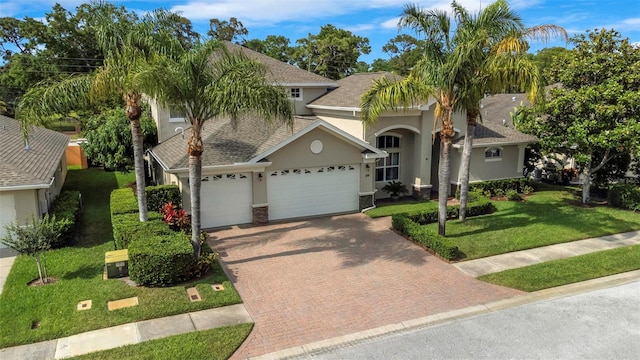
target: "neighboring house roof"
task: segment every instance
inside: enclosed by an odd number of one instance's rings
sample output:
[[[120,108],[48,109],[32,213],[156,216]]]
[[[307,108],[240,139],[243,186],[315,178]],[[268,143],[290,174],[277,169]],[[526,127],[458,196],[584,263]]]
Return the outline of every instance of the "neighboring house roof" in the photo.
[[[402,77],[389,72],[374,72],[370,73],[357,73],[341,79],[337,81],[338,88],[334,89],[306,105],[310,108],[346,108],[356,110],[360,109],[361,96],[372,86],[374,81],[385,77],[391,80],[400,80]]]
[[[474,147],[490,145],[524,143],[530,143],[538,141],[534,136],[522,133],[514,128],[511,113],[522,104],[528,106],[531,104],[527,99],[526,94],[496,94],[485,98],[481,100],[482,107],[481,111],[482,121],[477,124],[475,130]],[[460,136],[453,141],[454,146],[462,146],[464,142],[464,136]]]
[[[291,141],[296,139],[299,134],[308,132],[313,128],[321,126],[361,146],[365,152],[372,152],[382,156],[386,156],[383,152],[372,147],[366,143],[347,134],[325,122],[313,116],[294,116],[293,128],[283,123],[270,125],[247,114],[244,118],[239,120],[235,130],[229,118],[218,118],[207,122],[202,132],[204,151],[202,155],[202,168],[252,163],[256,163]],[[187,149],[190,132],[186,128],[184,136],[178,134],[151,149],[151,154],[158,160],[166,170],[183,170],[189,168]]]
[[[28,141],[29,148],[27,150],[21,130],[21,123],[11,118],[0,115],[0,175],[0,188],[18,187],[23,188],[45,188],[49,186],[69,142],[69,137],[61,133],[40,127],[32,127],[29,132]]]
[[[324,77],[278,60],[242,46],[225,41],[225,44],[230,51],[241,51],[248,56],[257,60],[266,66],[270,71],[268,78],[272,81],[281,85],[288,86],[311,86],[332,87],[337,86],[336,81]]]

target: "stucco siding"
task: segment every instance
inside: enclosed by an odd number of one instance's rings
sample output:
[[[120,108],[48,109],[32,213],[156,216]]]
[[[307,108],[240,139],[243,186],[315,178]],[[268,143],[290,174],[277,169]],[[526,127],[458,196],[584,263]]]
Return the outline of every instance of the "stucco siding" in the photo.
[[[16,220],[21,224],[26,224],[31,218],[31,216],[35,216],[37,218],[41,216],[41,212],[38,200],[38,196],[39,190],[20,190],[12,192],[14,197],[15,207]],[[45,189],[41,191],[44,193]]]
[[[293,101],[296,115],[312,115],[313,111],[306,106],[306,105],[327,92],[327,88],[317,88],[299,87],[302,91],[302,99]]]
[[[361,120],[357,118],[344,118],[325,116],[317,116],[327,122],[333,125],[355,137],[359,139],[363,139],[364,133],[364,128],[363,124]]]
[[[381,117],[374,123],[366,127],[365,128],[365,138],[364,140],[375,146],[376,133],[386,132],[388,131],[397,132],[401,129],[405,129],[410,126],[409,132],[411,129],[415,129],[421,132],[421,122],[420,115],[416,114],[411,116],[387,116]]]
[[[474,182],[521,177],[522,173],[516,169],[521,168],[518,163],[518,157],[519,149],[517,145],[501,146],[502,156],[500,160],[489,159],[485,159],[485,152],[487,148],[474,148],[472,152],[469,181]],[[452,182],[459,182],[459,172],[462,153],[457,150],[459,149],[454,149],[452,160]]]

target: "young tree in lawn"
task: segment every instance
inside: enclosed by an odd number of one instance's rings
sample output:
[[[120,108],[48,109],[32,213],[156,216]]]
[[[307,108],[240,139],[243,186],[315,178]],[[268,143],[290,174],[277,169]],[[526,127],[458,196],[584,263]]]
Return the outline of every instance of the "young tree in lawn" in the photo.
[[[450,75],[456,78],[456,86],[460,95],[460,103],[466,111],[467,124],[460,169],[460,202],[459,219],[463,222],[466,218],[467,201],[469,186],[469,177],[475,129],[480,116],[480,103],[485,94],[509,90],[526,91],[531,102],[535,103],[540,82],[538,68],[529,59],[526,53],[529,47],[528,42],[531,38],[546,40],[555,35],[566,37],[566,32],[563,28],[553,25],[543,25],[526,28],[518,14],[511,10],[505,0],[498,0],[473,15],[454,0],[452,4],[454,16],[457,22],[455,55],[464,65],[460,67],[460,73]]]
[[[571,39],[575,46],[567,55],[554,61],[550,72],[553,80],[562,86],[551,89],[546,102],[541,106],[540,115],[532,124],[544,150],[573,156],[578,164],[583,166],[584,180],[582,191],[582,203],[586,205],[590,199],[590,188],[594,175],[615,159],[625,154],[640,155],[640,53],[640,48],[629,43],[629,39],[622,39],[620,34],[614,30],[600,29],[577,35]]]
[[[391,79],[383,78],[377,81],[373,85],[363,96],[361,100],[361,118],[364,123],[374,123],[382,113],[389,110],[406,109],[425,102],[432,96],[437,100],[434,113],[434,128],[440,123],[440,148],[439,171],[438,179],[439,183],[438,233],[444,236],[447,216],[447,200],[449,191],[450,175],[450,152],[454,135],[453,114],[456,105],[457,97],[455,86],[455,79],[448,74],[458,71],[459,64],[453,54],[454,42],[450,35],[450,27],[451,21],[445,12],[437,10],[424,10],[414,5],[406,5],[398,26],[409,28],[425,35],[424,46],[425,51],[423,56],[413,68],[408,76],[403,79]]]
[[[56,221],[55,216],[50,217],[47,213],[42,219],[37,219],[32,215],[30,224],[23,226],[16,222],[5,226],[6,234],[4,238],[0,238],[0,242],[16,251],[20,254],[25,255],[32,256],[36,263],[40,280],[42,284],[48,283],[48,276],[46,268],[46,252],[51,248],[51,244],[62,235],[63,229],[70,224],[68,219]]]
[[[223,42],[209,41],[204,43],[197,44],[191,49],[183,53],[176,61],[165,57],[165,64],[157,66],[142,74],[149,95],[168,108],[183,112],[191,125],[191,134],[188,141],[189,167],[189,181],[191,205],[191,220],[192,236],[191,240],[195,255],[199,258],[201,247],[200,243],[201,221],[200,205],[203,141],[201,133],[206,121],[215,121],[217,117],[229,116],[234,124],[242,113],[251,113],[263,121],[282,120],[292,125],[293,115],[292,105],[284,88],[271,84],[267,79],[267,70],[261,63],[249,58],[242,51],[230,52]]]

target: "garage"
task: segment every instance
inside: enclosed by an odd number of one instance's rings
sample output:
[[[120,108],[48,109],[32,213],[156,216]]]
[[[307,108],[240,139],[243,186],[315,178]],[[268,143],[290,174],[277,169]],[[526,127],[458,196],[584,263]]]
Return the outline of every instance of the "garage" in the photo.
[[[267,185],[269,202],[269,219],[274,220],[326,214],[357,211],[359,206],[359,165],[339,165],[311,168],[268,171],[267,175],[268,181]]]
[[[207,176],[202,178],[201,193],[201,219],[203,228],[208,228],[225,226],[237,224],[250,223],[252,220],[252,213],[251,208],[252,198],[251,173],[235,173]]]
[[[14,198],[13,194],[11,193],[0,192],[0,239],[6,235],[5,226],[15,221],[16,220],[16,216]],[[0,249],[7,247],[0,243]]]

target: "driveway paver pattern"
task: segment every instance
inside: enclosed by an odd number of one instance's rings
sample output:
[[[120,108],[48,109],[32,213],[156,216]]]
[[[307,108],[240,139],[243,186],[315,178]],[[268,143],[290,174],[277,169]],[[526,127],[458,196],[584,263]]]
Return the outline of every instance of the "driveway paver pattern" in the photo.
[[[257,226],[235,227],[210,232],[209,242],[220,255],[220,260],[243,300],[246,308],[255,322],[253,331],[232,358],[242,359],[261,355],[279,350],[434,314],[504,299],[522,294],[518,291],[481,282],[465,274],[390,230],[390,218],[372,219],[360,213]]]

